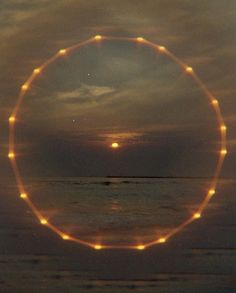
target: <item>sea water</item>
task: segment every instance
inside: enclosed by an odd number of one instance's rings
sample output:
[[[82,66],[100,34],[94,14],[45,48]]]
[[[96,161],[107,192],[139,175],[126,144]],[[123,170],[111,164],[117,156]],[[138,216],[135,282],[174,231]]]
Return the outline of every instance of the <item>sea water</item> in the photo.
[[[206,193],[209,187],[210,179],[198,178],[139,178],[79,177],[65,177],[61,178],[42,178],[30,181],[27,186],[30,191],[31,197],[36,206],[49,221],[67,233],[84,240],[94,242],[101,241],[106,243],[123,245],[127,244],[151,241],[164,236],[173,229],[182,223],[196,212]]]

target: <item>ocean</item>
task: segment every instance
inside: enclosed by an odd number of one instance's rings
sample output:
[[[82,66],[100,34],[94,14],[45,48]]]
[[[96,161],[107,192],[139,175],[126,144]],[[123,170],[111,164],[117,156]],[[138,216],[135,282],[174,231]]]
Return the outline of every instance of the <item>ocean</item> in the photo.
[[[121,177],[78,177],[66,178],[42,178],[34,180],[31,179],[27,185],[31,198],[44,216],[52,223],[63,231],[86,241],[97,243],[98,241],[107,245],[137,245],[141,243],[147,243],[156,239],[163,237],[189,218],[196,212],[210,185],[210,178],[143,178]]]
[[[63,241],[54,233],[39,223],[27,206],[18,196],[16,185],[2,181],[0,197],[0,293],[55,292],[77,292],[84,293],[93,292],[126,293],[131,292],[158,293],[231,293],[236,292],[236,250],[235,195],[235,180],[221,180],[218,191],[199,220],[193,223],[161,246],[157,245],[142,251],[132,250],[94,250],[70,241]],[[32,194],[33,199],[39,206],[49,218],[62,224],[67,219],[64,228],[78,233],[81,227],[91,229],[87,236],[84,232],[83,237],[90,237],[93,230],[98,234],[103,235],[103,241],[124,241],[121,232],[118,238],[111,238],[122,228],[133,232],[125,241],[133,242],[138,231],[145,231],[149,238],[154,226],[158,230],[165,226],[161,219],[161,211],[171,219],[168,225],[174,223],[185,211],[185,216],[192,212],[200,198],[192,192],[200,185],[202,191],[209,182],[204,179],[148,178],[43,178],[31,183],[27,182],[28,191]],[[179,189],[182,195],[176,195]],[[157,196],[159,190],[163,191]],[[133,229],[136,224],[138,229]],[[73,230],[75,224],[79,223]]]

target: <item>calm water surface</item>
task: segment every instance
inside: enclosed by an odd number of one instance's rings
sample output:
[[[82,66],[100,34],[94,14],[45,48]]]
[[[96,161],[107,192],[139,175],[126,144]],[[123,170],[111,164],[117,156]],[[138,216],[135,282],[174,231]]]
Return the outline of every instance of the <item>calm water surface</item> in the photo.
[[[28,184],[28,188],[33,200],[39,208],[44,216],[64,231],[88,241],[116,244],[135,244],[141,242],[148,242],[163,236],[173,228],[180,224],[192,215],[197,209],[205,194],[208,189],[210,181],[209,179],[165,178],[83,178],[46,178],[32,181]]]

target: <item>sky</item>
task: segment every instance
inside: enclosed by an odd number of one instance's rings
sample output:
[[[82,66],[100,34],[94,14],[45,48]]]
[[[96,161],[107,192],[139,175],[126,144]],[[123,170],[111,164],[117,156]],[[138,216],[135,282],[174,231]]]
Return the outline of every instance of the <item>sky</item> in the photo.
[[[214,115],[208,102],[189,78],[185,75],[171,62],[148,48],[133,43],[112,41],[102,43],[99,47],[93,44],[81,49],[50,66],[33,85],[23,103],[19,116],[17,132],[17,147],[20,165],[24,176],[203,176],[211,176],[214,168],[219,142]],[[165,46],[179,58],[193,67],[202,80],[219,101],[229,130],[228,141],[229,155],[224,165],[223,176],[234,177],[236,166],[233,159],[236,144],[235,131],[235,47],[236,4],[234,0],[222,1],[131,1],[15,1],[1,1],[0,24],[0,62],[2,70],[0,75],[1,131],[1,172],[2,176],[12,176],[7,157],[7,143],[8,137],[7,120],[15,103],[21,86],[33,70],[61,49],[88,39],[97,34],[113,36],[132,37],[142,36],[155,43]],[[119,142],[120,146],[117,150],[111,150],[110,146],[111,142]]]

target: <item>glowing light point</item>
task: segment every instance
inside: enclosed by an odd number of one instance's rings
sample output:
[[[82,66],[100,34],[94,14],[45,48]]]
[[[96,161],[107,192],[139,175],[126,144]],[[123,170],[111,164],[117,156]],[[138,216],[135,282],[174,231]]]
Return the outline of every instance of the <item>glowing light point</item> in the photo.
[[[9,118],[9,122],[12,123],[14,123],[16,119],[15,118],[14,116],[10,116]]]
[[[160,52],[165,52],[166,50],[167,49],[163,46],[159,46],[158,48]]]
[[[21,193],[20,196],[20,198],[25,199],[27,198],[27,194],[25,193]]]
[[[9,152],[8,155],[9,160],[10,159],[14,159],[15,157],[15,156],[14,152]]]
[[[222,132],[225,132],[227,129],[226,125],[221,125],[221,128],[220,128]]]
[[[138,37],[135,39],[139,42],[144,42],[146,40],[142,37]]]
[[[224,155],[223,156],[227,154],[227,150],[226,149],[222,149],[220,153],[222,154],[220,155]]]
[[[166,242],[166,238],[160,238],[158,241],[158,243],[165,243]]]
[[[49,222],[45,219],[41,219],[40,222],[42,225],[47,225],[48,223]]]
[[[185,68],[185,69],[187,73],[193,73],[193,68],[188,66]]]
[[[97,250],[101,250],[103,248],[102,245],[96,244],[98,245],[94,245],[94,249]]]
[[[139,245],[135,248],[137,248],[137,250],[144,250],[145,248],[145,246],[143,245]]]
[[[199,213],[195,213],[193,216],[194,219],[198,219],[201,218],[201,214]]]
[[[101,35],[97,35],[93,38],[97,41],[98,41],[102,39],[102,36]]]
[[[30,86],[26,83],[22,85],[21,89],[24,91],[26,91],[29,87]]]
[[[64,55],[68,52],[67,51],[66,49],[62,49],[60,50],[59,51],[59,55]]]
[[[35,74],[39,74],[41,71],[41,69],[39,68],[35,68],[37,69],[34,69],[33,73]]]
[[[70,238],[70,236],[66,234],[62,234],[61,236],[63,240],[69,240]]]
[[[111,144],[111,146],[114,150],[115,149],[119,147],[119,144],[116,142],[115,142]]]
[[[213,105],[218,105],[218,103],[219,103],[217,99],[213,99],[212,102]]]
[[[212,196],[215,194],[215,189],[210,189],[208,193],[211,197]]]

